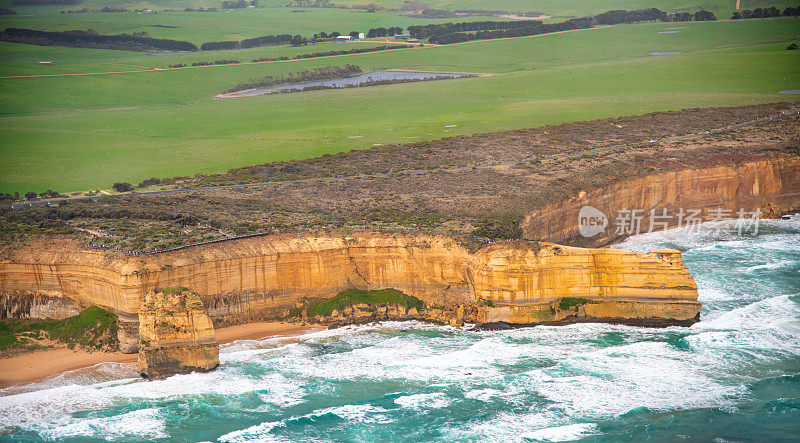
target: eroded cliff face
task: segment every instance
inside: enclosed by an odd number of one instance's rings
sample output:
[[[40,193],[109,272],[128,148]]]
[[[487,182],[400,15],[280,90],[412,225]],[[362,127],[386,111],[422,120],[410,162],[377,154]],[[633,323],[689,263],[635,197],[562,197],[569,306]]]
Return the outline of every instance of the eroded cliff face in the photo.
[[[169,288],[157,292],[151,291],[143,296],[139,308],[139,347],[138,368],[143,377],[150,379],[162,379],[172,375],[194,372],[206,372],[219,366],[219,350],[212,323],[198,295],[190,290],[182,288]]]
[[[238,323],[283,316],[302,299],[331,297],[348,288],[369,289],[395,288],[454,313],[459,305],[477,305],[476,321],[522,323],[576,321],[582,318],[630,319],[651,316],[692,322],[699,310],[696,287],[675,251],[649,255],[617,250],[574,248],[533,241],[495,244],[472,253],[448,238],[364,232],[349,236],[323,235],[315,236],[289,235],[249,238],[155,255],[134,257],[83,248],[75,242],[54,240],[33,242],[5,250],[0,265],[0,294],[11,296],[5,304],[7,312],[31,312],[31,308],[13,297],[31,293],[43,300],[65,300],[63,306],[100,305],[128,318],[137,314],[142,296],[155,288],[184,286],[196,290],[215,322]],[[760,209],[766,217],[800,209],[800,157],[781,156],[697,169],[690,167],[622,181],[607,188],[585,190],[572,198],[529,213],[522,224],[526,238],[589,246],[604,245],[622,238],[612,227],[588,239],[578,233],[578,213],[583,206],[594,206],[613,219],[620,209],[642,209],[641,227],[648,229],[650,209],[667,209],[672,216],[679,210],[720,208],[731,211]],[[592,301],[561,309],[560,299],[573,298]],[[674,216],[666,225],[675,226],[678,221]]]
[[[525,238],[584,247],[599,247],[614,243],[626,237],[628,233],[618,233],[614,226],[608,226],[603,232],[588,238],[580,235],[578,228],[579,213],[582,207],[591,206],[598,209],[606,215],[612,223],[621,210],[641,210],[640,232],[647,232],[651,225],[650,211],[655,210],[656,215],[663,215],[664,208],[672,218],[656,218],[655,230],[663,229],[662,221],[670,228],[678,226],[680,208],[685,211],[700,210],[706,222],[709,210],[723,209],[735,219],[740,208],[748,212],[760,210],[763,218],[772,218],[800,209],[800,156],[786,156],[697,169],[691,167],[622,181],[606,188],[585,190],[567,201],[558,202],[530,212],[521,223]]]
[[[536,242],[519,242],[496,244],[472,253],[445,237],[392,235],[363,232],[350,236],[291,236],[251,238],[154,256],[130,257],[118,255],[100,262],[93,251],[82,251],[67,243],[52,242],[18,250],[10,260],[0,265],[0,292],[41,289],[52,295],[107,307],[121,313],[138,312],[142,296],[156,288],[184,286],[197,292],[213,318],[220,322],[237,323],[285,316],[298,301],[311,298],[329,298],[348,288],[369,289],[395,288],[422,300],[428,305],[454,311],[460,305],[474,305],[486,311],[475,315],[481,322],[516,321],[510,316],[504,320],[501,308],[554,303],[566,297],[576,297],[597,301],[639,301],[645,303],[683,303],[699,313],[696,285],[681,262],[677,252],[658,255],[646,255],[620,250],[576,248]]]

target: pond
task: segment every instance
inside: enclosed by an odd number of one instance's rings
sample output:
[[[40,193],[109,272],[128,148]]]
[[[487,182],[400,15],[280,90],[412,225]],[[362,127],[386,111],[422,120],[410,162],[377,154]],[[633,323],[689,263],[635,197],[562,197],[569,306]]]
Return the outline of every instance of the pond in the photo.
[[[286,90],[296,90],[301,91],[311,89],[356,87],[373,85],[377,82],[393,82],[433,80],[459,78],[473,76],[469,74],[445,73],[423,72],[393,71],[377,71],[349,77],[268,87],[264,88],[243,91],[229,95],[230,98],[253,96],[271,93]]]

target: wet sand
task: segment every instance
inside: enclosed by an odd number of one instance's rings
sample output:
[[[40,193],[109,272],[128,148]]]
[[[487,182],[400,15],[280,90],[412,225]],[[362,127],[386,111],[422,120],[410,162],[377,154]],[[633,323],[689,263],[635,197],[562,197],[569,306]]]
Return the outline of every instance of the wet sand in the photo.
[[[107,362],[137,362],[138,354],[124,354],[120,352],[89,352],[81,350],[72,350],[65,348],[56,349],[37,351],[18,355],[0,360],[0,388],[27,383],[53,376],[66,371],[79,369]],[[224,344],[239,340],[250,340],[278,336],[290,336],[325,329],[320,327],[303,326],[296,324],[276,322],[259,322],[216,329],[216,336],[219,343]]]

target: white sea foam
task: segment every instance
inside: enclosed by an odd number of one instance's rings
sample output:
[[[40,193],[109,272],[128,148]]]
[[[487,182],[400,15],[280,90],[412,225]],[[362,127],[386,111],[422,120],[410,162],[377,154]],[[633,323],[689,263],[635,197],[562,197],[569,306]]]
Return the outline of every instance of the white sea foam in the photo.
[[[74,437],[86,437],[101,438],[106,440],[127,439],[134,437],[147,438],[152,439],[169,437],[165,432],[164,422],[160,417],[159,409],[155,408],[137,410],[116,416],[86,419],[43,431],[41,435],[44,439],[53,440]]]
[[[565,424],[565,419],[552,411],[544,410],[528,413],[520,413],[502,412],[487,420],[473,421],[467,426],[460,425],[449,427],[443,430],[443,434],[450,440],[475,440],[497,442],[524,441],[528,432]]]
[[[523,437],[537,441],[556,442],[572,441],[599,434],[598,426],[593,423],[579,423],[569,425],[545,428],[531,432],[524,433]]]
[[[707,374],[694,356],[675,349],[663,342],[640,342],[603,349],[567,359],[555,367],[530,371],[516,382],[526,385],[526,391],[535,391],[552,401],[570,417],[585,418],[606,418],[623,413],[637,407],[645,407],[656,410],[669,410],[711,406],[729,403],[729,397],[741,394],[743,388],[737,383],[724,383]]]
[[[772,262],[758,265],[757,265],[746,268],[746,272],[753,273],[759,271],[766,271],[778,269],[791,266],[797,266],[798,262],[794,260],[780,260]]]
[[[402,407],[415,410],[443,408],[449,406],[452,402],[454,400],[443,393],[423,393],[398,397],[394,402]]]
[[[265,422],[260,424],[241,430],[231,432],[223,435],[218,438],[218,441],[229,443],[254,442],[264,442],[287,441],[289,440],[270,434],[270,431],[275,428],[281,426],[285,426],[283,422]]]
[[[61,386],[13,395],[0,397],[0,422],[7,426],[16,426],[38,432],[42,432],[84,421],[71,415],[76,412],[99,409],[126,404],[139,404],[144,400],[157,401],[208,394],[232,396],[249,392],[262,391],[273,394],[271,397],[276,404],[295,404],[300,401],[303,394],[295,381],[290,380],[282,374],[275,373],[254,377],[243,376],[237,367],[228,366],[209,373],[178,375],[161,380],[147,382],[139,379],[131,379],[113,382],[106,382],[88,386],[76,385]]]
[[[333,407],[316,410],[302,417],[319,417],[328,414],[332,414],[349,421],[363,423],[388,423],[392,421],[386,414],[389,411],[383,408],[367,404],[357,405],[350,404],[342,406]]]
[[[131,376],[134,367],[106,366],[64,374],[43,383],[2,391],[0,398],[0,423],[7,427],[17,426],[51,438],[147,439],[161,436],[166,427],[161,412],[185,401],[194,402],[201,398],[207,407],[265,416],[262,424],[224,434],[219,441],[277,441],[284,435],[292,439],[337,438],[337,431],[361,435],[390,422],[402,422],[436,408],[437,414],[462,413],[465,405],[476,409],[476,418],[436,424],[446,439],[509,441],[527,440],[560,441],[588,437],[600,432],[594,422],[615,417],[638,407],[668,411],[697,408],[719,408],[734,412],[740,400],[753,398],[747,387],[752,380],[773,375],[784,361],[795,361],[800,352],[800,296],[774,292],[774,288],[792,287],[784,282],[773,283],[763,275],[786,269],[800,245],[800,236],[768,234],[756,239],[737,239],[726,234],[686,240],[669,230],[647,239],[633,238],[628,241],[647,251],[666,243],[688,251],[684,258],[698,280],[700,299],[705,305],[702,321],[692,327],[650,328],[596,324],[526,328],[507,331],[473,331],[408,322],[356,326],[289,337],[237,342],[221,347],[221,368],[210,373],[174,376],[162,381],[145,382]],[[365,398],[393,399],[395,405],[344,404],[357,397],[341,398],[355,389]],[[126,422],[135,422],[140,432],[127,427]],[[736,262],[722,262],[729,256]]]
[[[500,397],[506,395],[506,392],[501,390],[489,388],[485,388],[483,389],[476,389],[465,392],[464,395],[465,398],[475,399],[487,402],[495,398]]]

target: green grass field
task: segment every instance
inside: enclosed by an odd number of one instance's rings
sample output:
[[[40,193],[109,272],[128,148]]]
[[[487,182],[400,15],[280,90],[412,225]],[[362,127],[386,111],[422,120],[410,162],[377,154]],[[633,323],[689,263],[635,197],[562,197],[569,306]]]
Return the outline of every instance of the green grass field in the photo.
[[[411,142],[448,136],[673,109],[797,100],[798,96],[776,94],[781,90],[800,88],[800,51],[785,51],[789,41],[800,41],[800,19],[776,19],[735,22],[689,23],[679,34],[657,34],[673,24],[628,25],[537,37],[422,48],[312,60],[105,75],[0,79],[0,129],[3,133],[0,192],[53,189],[67,191],[110,187],[116,180],[136,183],[144,178],[219,172],[234,167],[370,147],[376,144]],[[354,63],[368,70],[391,68],[496,74],[477,78],[298,93],[218,101],[212,96],[246,79],[334,64]],[[180,54],[164,57],[117,51],[40,47],[5,43],[0,46],[0,75],[112,71],[126,65],[149,67],[202,59],[204,54]],[[210,59],[232,58],[243,60],[280,53],[288,55],[323,50],[321,46],[301,48],[280,47],[216,52]],[[34,65],[40,58],[57,61],[54,67],[44,68]],[[677,56],[648,56],[653,51],[682,51]]]
[[[296,8],[259,8],[251,10],[237,10],[230,12],[164,12],[156,14],[110,13],[58,14],[58,10],[75,8],[62,6],[54,10],[49,6],[44,10],[31,7],[25,8],[29,13],[23,13],[20,8],[12,7],[21,14],[0,16],[0,28],[4,29],[9,27],[59,31],[79,29],[92,29],[102,34],[145,32],[156,38],[164,38],[190,41],[198,45],[208,41],[239,40],[265,35],[288,34],[310,37],[322,31],[329,33],[335,31],[346,34],[352,31],[366,32],[371,28],[399,26],[405,28],[409,26],[454,21],[450,19],[424,19],[409,17],[403,12],[395,11],[368,13],[361,10],[330,8],[307,8],[295,13]],[[490,19],[485,17],[466,17],[457,21],[472,21]]]
[[[736,0],[542,0],[493,0],[489,3],[485,0],[426,0],[419,2],[426,4],[429,8],[453,11],[460,10],[495,10],[511,12],[541,12],[553,16],[581,16],[592,15],[614,9],[624,9],[631,10],[657,7],[667,12],[684,11],[693,12],[702,9],[710,10],[718,14],[718,19],[728,19],[735,9]],[[213,0],[85,0],[78,5],[62,6],[13,7],[22,14],[57,13],[61,10],[86,8],[97,9],[107,6],[111,7],[132,9],[151,9],[155,10],[209,7],[220,7],[221,1]],[[400,11],[406,5],[403,0],[372,0],[368,2],[361,0],[336,0],[331,2],[336,5],[355,6],[372,3],[387,9]],[[787,6],[797,6],[796,2],[781,0],[741,0],[740,9],[766,8],[773,6],[783,9]],[[259,9],[283,7],[290,0],[259,0]],[[0,7],[11,7],[11,0],[0,0]],[[321,10],[323,8],[288,8],[290,9]]]
[[[668,12],[685,11],[693,12],[702,9],[710,10],[719,14],[725,14],[718,19],[728,18],[735,9],[736,1],[724,0],[596,0],[589,1],[583,0],[493,0],[489,2],[482,0],[424,0],[429,8],[442,9],[453,11],[458,10],[498,10],[516,12],[541,12],[553,16],[581,16],[592,15],[615,9],[635,10],[656,7]],[[797,6],[791,2],[764,0],[741,0],[741,9],[753,9],[774,6],[783,8],[787,6]],[[387,8],[403,8],[403,0],[376,0],[372,2]],[[334,3],[352,5],[364,3],[360,0],[342,0]]]

